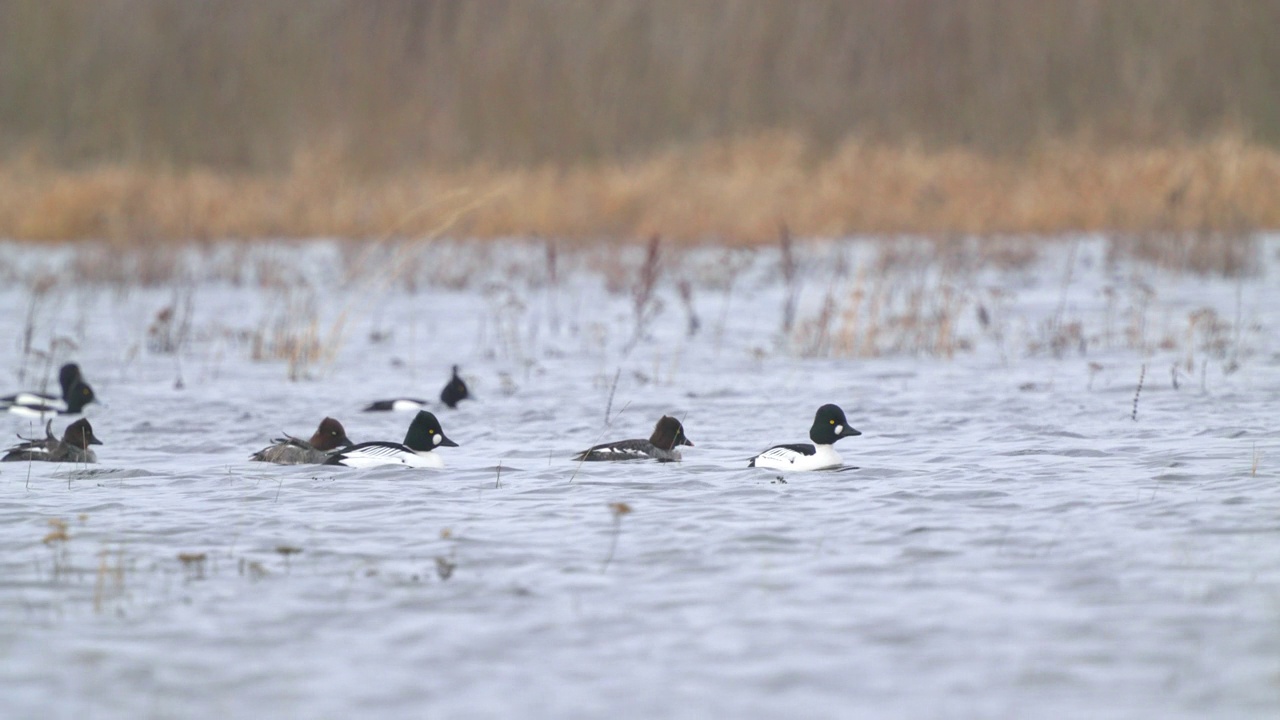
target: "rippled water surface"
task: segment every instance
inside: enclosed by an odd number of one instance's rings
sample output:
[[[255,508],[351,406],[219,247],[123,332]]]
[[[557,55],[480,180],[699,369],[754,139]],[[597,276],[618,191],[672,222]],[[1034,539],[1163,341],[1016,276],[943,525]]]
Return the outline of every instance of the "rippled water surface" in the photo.
[[[800,251],[799,279],[788,291],[774,251],[664,253],[651,301],[643,298],[642,253],[546,251],[542,246],[429,245],[358,254],[330,244],[218,247],[178,258],[174,277],[144,288],[127,281],[134,267],[91,245],[70,251],[0,245],[2,393],[35,386],[63,360],[76,359],[106,405],[91,408],[101,464],[85,467],[12,463],[0,466],[0,694],[4,717],[968,717],[1276,717],[1280,710],[1280,288],[1276,239],[1264,240],[1258,272],[1243,278],[1198,277],[1107,257],[1103,240],[1055,242],[1031,266],[1007,268],[928,257],[888,263],[872,243],[815,244]],[[438,414],[452,439],[445,471],[267,466],[246,459],[282,431],[305,437],[326,414],[341,419],[353,440],[402,439],[410,415],[361,413],[364,402],[399,395],[434,397],[457,362],[477,399]],[[839,443],[846,470],[787,476],[745,467],[748,456],[775,443],[803,441],[816,407],[838,402],[863,435]],[[598,441],[646,436],[661,414],[681,416],[694,443],[682,463],[581,464],[567,458]],[[38,431],[29,420],[0,417],[5,437]],[[55,350],[53,364],[22,353],[27,327],[35,350]],[[173,327],[148,330],[163,307],[175,307]],[[798,297],[794,327],[781,328],[788,293]],[[102,265],[101,282],[75,275]],[[297,357],[312,337],[319,354]]]

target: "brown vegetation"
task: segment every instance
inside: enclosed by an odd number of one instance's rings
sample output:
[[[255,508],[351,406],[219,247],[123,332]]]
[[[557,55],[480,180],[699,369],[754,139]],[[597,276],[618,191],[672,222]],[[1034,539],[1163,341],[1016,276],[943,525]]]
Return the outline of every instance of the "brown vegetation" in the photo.
[[[127,244],[157,240],[332,236],[353,238],[437,234],[494,237],[535,234],[582,239],[646,237],[656,232],[675,239],[751,243],[775,242],[780,221],[798,236],[833,236],[862,233],[1049,233],[1071,231],[1173,232],[1244,231],[1256,227],[1280,227],[1280,151],[1230,138],[1197,144],[1101,151],[1075,145],[1052,144],[1021,158],[1000,158],[960,149],[934,151],[849,140],[829,154],[818,154],[797,135],[774,133],[662,152],[642,161],[506,169],[482,165],[353,179],[342,164],[305,155],[284,175],[213,171],[206,169],[155,171],[135,165],[104,165],[78,170],[57,169],[30,159],[0,167],[0,236],[34,240],[105,238]]]
[[[0,156],[38,145],[59,165],[102,161],[279,172],[306,148],[334,144],[352,169],[381,170],[490,162],[522,166],[648,157],[676,142],[697,143],[775,129],[799,133],[826,155],[855,132],[878,143],[973,147],[986,153],[1018,153],[1048,138],[1087,137],[1095,144],[1200,140],[1234,128],[1268,143],[1280,142],[1279,1],[1109,0],[807,0],[803,2],[724,2],[720,0],[574,0],[461,2],[421,0],[213,0],[187,3],[168,0],[6,0],[0,3]]]
[[[770,243],[782,221],[798,236],[862,233],[1043,233],[1076,230],[1232,232],[1279,224],[1280,45],[1271,38],[1280,22],[1280,0],[1222,4],[1187,0],[1010,2],[1006,0],[739,2],[708,0],[487,2],[223,0],[185,4],[163,0],[0,0],[0,237],[47,239],[106,238],[124,243],[232,237],[507,235],[640,239],[656,232],[680,240]]]

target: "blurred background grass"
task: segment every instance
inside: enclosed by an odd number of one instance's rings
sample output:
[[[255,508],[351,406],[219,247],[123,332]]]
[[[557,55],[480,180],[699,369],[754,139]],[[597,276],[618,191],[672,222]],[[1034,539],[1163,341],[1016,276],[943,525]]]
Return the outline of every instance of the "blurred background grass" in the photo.
[[[761,240],[785,220],[799,233],[924,231],[1047,232],[1076,229],[1276,225],[1280,220],[1280,41],[1280,2],[1177,0],[958,0],[711,2],[705,0],[480,2],[360,0],[0,0],[0,190],[0,234],[23,237],[284,235],[422,233],[448,225],[455,233],[623,236],[657,231],[685,237]],[[1011,204],[1008,192],[1027,186],[1031,195]],[[830,196],[816,208],[810,193]]]

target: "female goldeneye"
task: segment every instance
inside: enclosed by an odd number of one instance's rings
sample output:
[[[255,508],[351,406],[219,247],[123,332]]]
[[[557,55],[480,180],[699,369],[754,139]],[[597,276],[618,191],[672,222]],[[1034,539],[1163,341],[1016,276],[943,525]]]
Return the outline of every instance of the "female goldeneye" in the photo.
[[[0,462],[25,461],[67,462],[78,463],[97,463],[96,454],[87,446],[103,444],[96,436],[88,420],[83,418],[72,423],[66,428],[62,439],[58,440],[51,432],[52,419],[48,421],[46,427],[46,438],[42,440],[32,439],[10,448]]]
[[[458,447],[456,443],[445,436],[436,417],[428,411],[419,411],[410,426],[403,444],[384,441],[364,442],[330,454],[324,464],[363,468],[387,465],[403,465],[411,467],[442,468],[444,464],[435,447]]]
[[[22,392],[0,398],[0,409],[4,409],[11,413],[31,417],[40,417],[59,414],[80,414],[84,406],[96,400],[93,390],[83,379],[79,366],[74,363],[67,363],[60,368],[59,379],[62,390],[62,398],[42,393]]]
[[[656,425],[649,440],[633,439],[597,445],[576,455],[573,459],[579,461],[606,461],[654,458],[661,462],[681,460],[680,454],[675,448],[679,445],[695,445],[685,436],[684,429],[678,420],[669,416],[663,416]]]
[[[823,470],[838,467],[843,463],[841,458],[832,445],[841,438],[862,435],[859,431],[850,427],[842,409],[834,404],[826,404],[818,409],[809,434],[814,444],[791,444],[775,446],[751,459],[749,466],[791,471]]]
[[[309,440],[303,440],[289,435],[273,440],[274,444],[253,454],[251,460],[280,464],[323,464],[327,459],[331,451],[354,444],[347,436],[341,422],[326,416]]]
[[[425,410],[430,406],[427,400],[414,398],[399,398],[395,399],[375,401],[362,410],[366,412],[373,411],[414,411]],[[458,375],[458,365],[453,365],[452,370],[452,376],[440,393],[441,402],[450,408],[456,408],[457,403],[469,397],[468,389],[465,383]]]

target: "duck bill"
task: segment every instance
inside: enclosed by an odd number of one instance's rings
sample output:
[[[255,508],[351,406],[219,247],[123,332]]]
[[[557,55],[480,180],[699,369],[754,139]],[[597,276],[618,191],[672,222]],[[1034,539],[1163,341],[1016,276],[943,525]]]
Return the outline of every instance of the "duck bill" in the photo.
[[[691,440],[684,436],[679,444],[680,444],[692,447],[695,445]]]
[[[458,447],[458,444],[442,434],[440,436],[441,439],[437,446],[446,447]]]
[[[842,433],[841,432],[841,437],[848,437],[859,436],[863,433],[851,427],[846,427]]]

